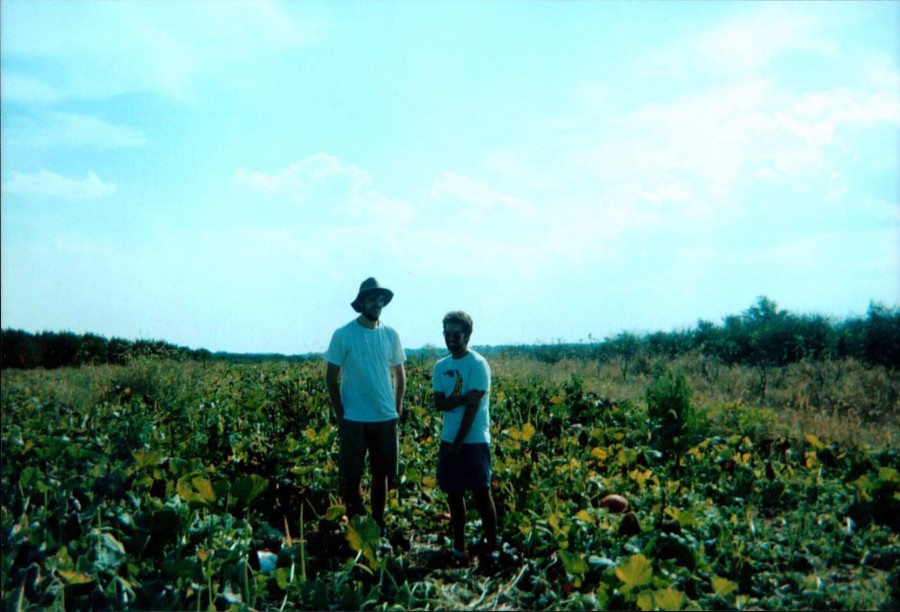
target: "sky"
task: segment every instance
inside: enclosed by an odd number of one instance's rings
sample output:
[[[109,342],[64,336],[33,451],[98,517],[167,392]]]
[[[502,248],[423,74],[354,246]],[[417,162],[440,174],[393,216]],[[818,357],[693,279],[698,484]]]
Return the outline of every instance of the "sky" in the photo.
[[[590,342],[628,332],[674,331],[741,313],[765,295],[787,311],[836,317],[864,316],[871,302],[895,306],[900,293],[900,3],[594,2],[434,1],[430,2],[3,1],[0,5],[1,327],[159,340],[214,351],[297,354],[324,352],[333,331],[356,316],[350,306],[363,279],[373,276],[396,294],[381,316],[408,348],[442,344],[441,319],[448,310],[465,309],[476,321],[472,345]]]

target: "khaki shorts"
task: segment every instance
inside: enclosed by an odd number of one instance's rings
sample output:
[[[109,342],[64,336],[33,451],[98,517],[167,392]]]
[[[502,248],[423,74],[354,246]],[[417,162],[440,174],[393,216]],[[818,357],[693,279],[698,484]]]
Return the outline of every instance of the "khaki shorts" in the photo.
[[[389,488],[396,488],[398,465],[397,419],[379,422],[357,422],[344,419],[339,428],[339,471],[343,482],[361,480],[365,469],[365,459],[368,452],[372,478],[387,477]]]

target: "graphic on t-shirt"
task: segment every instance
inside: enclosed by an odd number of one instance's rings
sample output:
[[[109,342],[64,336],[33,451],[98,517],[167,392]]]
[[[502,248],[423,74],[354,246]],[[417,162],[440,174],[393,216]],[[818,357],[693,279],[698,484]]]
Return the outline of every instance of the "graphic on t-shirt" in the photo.
[[[448,370],[444,372],[444,376],[456,377],[456,380],[454,388],[450,396],[456,396],[462,393],[463,384],[463,380],[461,374],[458,370]]]
[[[462,375],[458,375],[454,389],[451,395],[456,397],[462,393],[463,383]]]

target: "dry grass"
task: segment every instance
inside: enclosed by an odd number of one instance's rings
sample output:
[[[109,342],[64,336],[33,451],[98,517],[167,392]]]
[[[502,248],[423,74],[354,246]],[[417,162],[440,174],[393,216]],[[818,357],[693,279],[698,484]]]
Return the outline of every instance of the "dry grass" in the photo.
[[[850,359],[840,361],[802,362],[781,368],[772,368],[765,372],[765,392],[762,388],[762,373],[759,369],[743,366],[730,366],[693,353],[665,363],[676,372],[685,375],[692,389],[694,407],[707,417],[713,428],[725,432],[736,427],[751,427],[775,436],[803,437],[810,433],[825,441],[832,441],[845,446],[868,445],[896,449],[900,430],[900,371],[891,371],[883,367],[870,367]],[[542,381],[561,383],[576,375],[584,381],[584,388],[602,396],[644,404],[646,390],[653,380],[652,370],[655,364],[645,357],[633,360],[623,378],[623,362],[617,358],[604,363],[589,360],[565,359],[551,365],[529,357],[500,355],[490,358],[495,376],[507,376],[535,382]]]

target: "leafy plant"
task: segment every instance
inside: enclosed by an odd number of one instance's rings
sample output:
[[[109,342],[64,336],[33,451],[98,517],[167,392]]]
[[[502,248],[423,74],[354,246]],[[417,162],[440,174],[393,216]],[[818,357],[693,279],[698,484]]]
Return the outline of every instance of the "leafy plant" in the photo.
[[[660,450],[681,450],[691,444],[689,439],[697,425],[697,420],[691,404],[691,390],[684,375],[674,373],[669,369],[660,366],[656,372],[652,383],[645,392],[651,426],[651,445]]]

